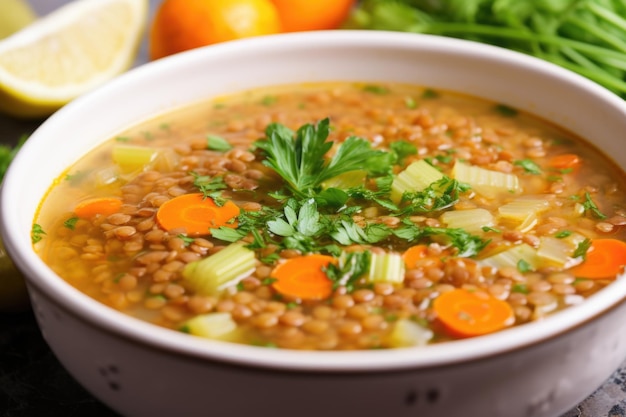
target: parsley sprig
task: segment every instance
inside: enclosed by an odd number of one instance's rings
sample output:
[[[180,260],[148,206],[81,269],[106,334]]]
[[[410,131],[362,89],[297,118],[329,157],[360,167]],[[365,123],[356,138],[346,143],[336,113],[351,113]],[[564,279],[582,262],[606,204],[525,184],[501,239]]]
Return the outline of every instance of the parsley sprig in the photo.
[[[381,155],[382,151],[372,149],[369,141],[356,137],[350,137],[338,146],[333,156],[329,160],[326,155],[335,143],[327,141],[330,131],[330,122],[327,117],[315,125],[311,124],[306,124],[299,128],[295,133],[285,126],[277,123],[270,124],[266,130],[266,138],[256,141],[256,146],[266,153],[266,159],[262,162],[277,172],[287,183],[289,188],[294,195],[301,197],[313,196],[319,189],[322,182],[347,172],[363,169],[369,159]]]

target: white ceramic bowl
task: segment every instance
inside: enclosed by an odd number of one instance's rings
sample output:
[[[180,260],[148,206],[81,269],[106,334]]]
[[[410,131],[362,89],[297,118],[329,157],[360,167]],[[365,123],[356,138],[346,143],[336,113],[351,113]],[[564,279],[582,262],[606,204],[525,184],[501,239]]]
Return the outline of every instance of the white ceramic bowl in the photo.
[[[72,103],[53,115],[32,135],[9,169],[1,194],[1,233],[10,254],[26,276],[32,303],[45,338],[68,371],[94,395],[120,413],[133,416],[210,415],[218,416],[271,415],[319,416],[324,415],[394,416],[558,416],[589,395],[617,368],[626,355],[626,281],[621,279],[581,304],[544,320],[487,336],[426,347],[379,351],[339,352],[304,352],[261,348],[193,338],[130,318],[93,301],[56,276],[31,249],[30,232],[35,212],[53,179],[89,150],[130,125],[189,102],[259,86],[308,81],[399,81],[468,93],[532,112],[580,134],[605,151],[622,167],[626,166],[626,152],[618,134],[626,130],[626,106],[620,98],[579,76],[530,57],[492,47],[453,39],[396,33],[335,31],[284,35],[233,42],[188,52],[140,67]]]

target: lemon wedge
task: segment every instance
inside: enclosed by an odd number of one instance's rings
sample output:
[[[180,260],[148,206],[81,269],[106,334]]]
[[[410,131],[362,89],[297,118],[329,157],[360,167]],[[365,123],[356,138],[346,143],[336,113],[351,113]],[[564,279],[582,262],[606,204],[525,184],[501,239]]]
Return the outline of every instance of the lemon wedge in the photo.
[[[0,111],[19,117],[40,117],[47,116],[68,102],[128,69],[132,65],[145,30],[148,11],[147,0],[74,0],[8,37],[0,41]]]
[[[27,2],[23,0],[2,0],[0,3],[0,39],[4,38],[19,30],[36,20],[36,14]]]

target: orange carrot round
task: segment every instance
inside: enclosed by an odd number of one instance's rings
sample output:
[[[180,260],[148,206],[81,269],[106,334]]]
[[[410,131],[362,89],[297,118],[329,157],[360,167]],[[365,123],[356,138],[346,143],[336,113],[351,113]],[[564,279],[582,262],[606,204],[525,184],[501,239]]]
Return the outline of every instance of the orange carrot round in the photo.
[[[414,268],[419,260],[426,257],[427,249],[427,245],[415,245],[406,250],[402,256],[406,266],[409,269]]]
[[[570,269],[571,273],[578,277],[595,279],[606,278],[615,278],[623,269],[626,264],[626,243],[616,239],[596,239],[592,240],[590,248],[587,252],[585,260],[580,264]]]
[[[81,202],[75,206],[74,211],[77,217],[85,219],[90,219],[98,215],[102,215],[106,216],[117,213],[121,210],[122,202],[119,198],[111,197],[100,197],[98,198],[92,198]]]
[[[333,287],[332,281],[328,278],[323,269],[331,263],[336,263],[335,258],[325,255],[314,254],[291,258],[275,267],[270,276],[275,279],[272,285],[275,290],[284,295],[302,299],[313,300],[318,300],[326,298],[331,295]]]
[[[218,206],[211,198],[205,197],[200,193],[193,193],[191,194],[184,194],[167,201],[159,207],[156,216],[157,221],[161,227],[168,231],[173,229],[184,228],[188,235],[207,235],[211,233],[209,229],[223,226],[237,228],[237,222],[232,220],[241,213],[239,207],[229,200],[222,206]]]
[[[565,154],[557,155],[551,158],[548,163],[550,167],[561,170],[566,169],[572,169],[576,168],[580,165],[581,161],[579,156],[575,154],[567,153],[569,154]]]
[[[514,321],[514,312],[508,303],[485,293],[471,292],[464,289],[456,289],[442,294],[434,300],[433,307],[438,319],[453,333],[465,337],[477,336],[494,332],[511,325]]]

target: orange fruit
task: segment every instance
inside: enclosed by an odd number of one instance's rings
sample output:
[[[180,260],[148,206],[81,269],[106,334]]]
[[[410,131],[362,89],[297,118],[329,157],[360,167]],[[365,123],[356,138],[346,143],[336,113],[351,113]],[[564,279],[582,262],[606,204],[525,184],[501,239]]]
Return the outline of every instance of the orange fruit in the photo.
[[[316,30],[326,30],[338,28],[348,16],[352,8],[356,2],[355,0],[270,0],[277,8],[281,20],[284,32],[290,32]]]
[[[151,59],[156,59],[187,50],[226,41],[255,36],[278,33],[281,29],[280,20],[276,9],[270,0],[164,0],[157,10],[151,26],[149,51]]]

